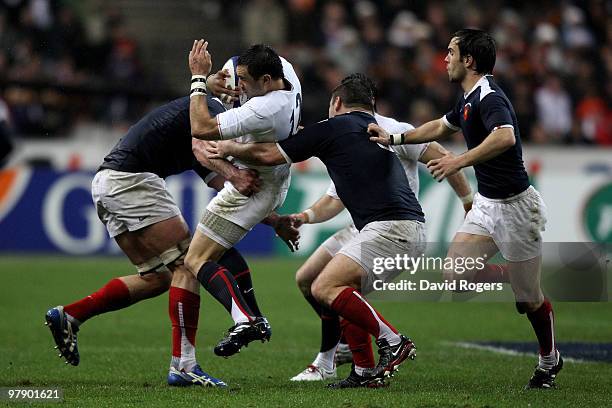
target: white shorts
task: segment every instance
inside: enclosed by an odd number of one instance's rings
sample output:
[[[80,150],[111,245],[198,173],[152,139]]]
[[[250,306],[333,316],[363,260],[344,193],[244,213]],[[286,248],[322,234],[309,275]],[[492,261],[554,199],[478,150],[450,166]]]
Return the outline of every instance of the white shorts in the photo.
[[[360,233],[352,223],[338,231],[331,236],[322,243],[321,247],[327,251],[332,257],[336,255],[344,245],[345,245],[349,242]]]
[[[288,167],[286,173],[279,177],[277,173],[259,173],[262,180],[262,186],[260,191],[250,196],[245,196],[239,193],[237,189],[229,182],[225,182],[224,187],[210,202],[207,207],[208,211],[239,226],[248,231],[284,203],[288,191],[290,179],[290,173]]]
[[[523,192],[507,199],[490,199],[476,193],[472,208],[468,213],[462,225],[458,231],[477,235],[488,236],[492,238],[502,255],[507,261],[516,262],[528,260],[541,255],[542,247],[541,231],[545,231],[546,217],[546,206],[540,194],[534,187],[530,186]]]
[[[181,214],[173,198],[167,190],[165,181],[154,173],[131,173],[108,169],[101,169],[94,177],[92,183],[92,197],[100,220],[104,223],[111,238],[127,231],[135,231]]]
[[[394,258],[398,255],[416,258],[424,253],[426,245],[425,226],[421,222],[409,220],[399,220],[397,221],[379,221],[368,223],[362,230],[340,249],[338,253],[342,254],[352,259],[360,265],[365,272],[361,287],[362,293],[366,294],[372,291],[374,287],[374,281],[379,280],[385,282],[390,281],[404,271],[403,270],[391,269],[386,269],[380,273],[374,273],[374,266],[375,258]]]

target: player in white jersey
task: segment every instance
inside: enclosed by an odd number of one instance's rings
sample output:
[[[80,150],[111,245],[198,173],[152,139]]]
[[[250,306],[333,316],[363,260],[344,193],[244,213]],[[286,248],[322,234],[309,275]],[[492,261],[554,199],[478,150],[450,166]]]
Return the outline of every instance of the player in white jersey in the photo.
[[[249,196],[242,195],[231,183],[225,183],[224,187],[208,205],[196,231],[185,259],[186,266],[198,279],[202,285],[231,313],[235,325],[229,329],[228,334],[215,348],[215,354],[226,357],[235,354],[243,346],[254,340],[269,340],[270,329],[266,320],[254,315],[240,294],[231,274],[217,262],[224,252],[242,239],[250,229],[283,203],[288,190],[290,179],[290,165],[286,164],[270,167],[257,167],[234,161],[238,168],[251,168],[258,171],[262,182],[259,190]],[[256,142],[274,142],[283,140],[296,132],[300,121],[301,101],[301,85],[291,64],[281,57],[271,48],[263,45],[253,45],[238,58],[236,72],[239,79],[238,88],[249,98],[245,104],[212,118],[206,104],[206,81],[212,65],[206,41],[195,41],[189,56],[189,64],[192,75],[192,85],[190,107],[191,134],[194,138],[206,140],[233,139],[241,143]]]
[[[321,307],[311,294],[311,284],[327,264],[340,250],[345,244],[358,235],[358,231],[352,223],[337,232],[320,245],[296,273],[296,282],[303,295],[321,319],[321,329],[322,335],[320,351],[313,362],[307,366],[305,370],[293,377],[291,381],[315,381],[336,378],[336,370],[334,357],[337,353],[341,332],[345,332],[343,337],[351,343],[352,359],[358,368],[370,368],[375,366],[370,335],[343,320],[342,324],[336,315]],[[418,162],[426,163],[430,160],[443,157],[447,152],[440,144],[435,142],[416,145],[392,146],[404,169],[411,189],[417,197],[419,191]],[[345,209],[336,192],[335,186],[332,181],[327,191],[316,203],[302,213],[292,215],[297,221],[296,226],[306,223],[319,223],[329,220]],[[460,172],[447,180],[463,203],[466,213],[470,210],[472,199],[471,187],[463,173]],[[412,125],[375,113],[375,119],[382,128],[402,132],[414,129]],[[376,96],[376,86],[371,80],[367,80],[372,90],[372,95]],[[356,77],[363,78],[361,74],[353,74],[342,80],[344,82]],[[342,350],[346,347],[340,342]],[[344,355],[351,353],[344,350]]]

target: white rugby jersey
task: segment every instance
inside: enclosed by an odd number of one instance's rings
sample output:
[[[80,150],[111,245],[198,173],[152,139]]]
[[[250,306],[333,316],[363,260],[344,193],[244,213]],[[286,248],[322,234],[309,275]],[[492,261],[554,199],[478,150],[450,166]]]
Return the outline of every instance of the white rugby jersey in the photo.
[[[407,144],[390,146],[399,158],[408,180],[409,185],[417,199],[419,194],[418,161],[430,143],[424,143],[422,144]],[[392,118],[386,117],[377,113],[374,115],[378,124],[390,134],[403,133],[415,128],[411,124],[400,122]],[[331,182],[326,194],[336,199],[339,199],[333,182]]]
[[[297,132],[301,115],[302,99],[301,84],[292,66],[288,61],[281,57],[284,77],[291,85],[291,90],[279,90],[270,92],[262,96],[253,97],[240,107],[231,109],[216,116],[220,134],[223,139],[234,139],[240,143],[265,142],[276,142],[284,139]],[[240,167],[256,168],[260,172],[267,173],[272,172],[280,174],[288,172],[290,164],[284,164],[272,167],[262,166],[251,166],[234,159],[234,163]]]

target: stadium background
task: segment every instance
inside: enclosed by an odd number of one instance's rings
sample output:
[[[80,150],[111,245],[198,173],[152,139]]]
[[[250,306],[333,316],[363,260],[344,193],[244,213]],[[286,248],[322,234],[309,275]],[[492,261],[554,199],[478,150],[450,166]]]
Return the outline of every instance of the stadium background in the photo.
[[[380,89],[378,111],[417,125],[444,114],[458,95],[458,87],[448,84],[443,57],[452,31],[465,26],[479,26],[492,32],[499,46],[495,75],[513,102],[519,119],[526,166],[549,208],[546,242],[612,242],[612,26],[610,1],[397,1],[337,1],[291,0],[222,1],[70,0],[3,0],[0,7],[0,124],[9,131],[15,146],[0,172],[0,274],[4,279],[0,308],[16,325],[18,317],[39,319],[46,307],[88,293],[111,276],[125,274],[131,267],[107,236],[93,209],[89,192],[92,175],[106,153],[131,124],[151,108],[186,93],[188,82],[187,54],[193,39],[207,38],[213,58],[213,71],[252,42],[270,43],[293,64],[301,78],[304,92],[303,124],[313,123],[326,115],[329,91],[349,72],[366,72],[376,80]],[[266,226],[259,226],[238,246],[258,268],[267,269],[270,275],[255,276],[262,297],[279,295],[275,301],[292,303],[300,314],[299,325],[316,334],[316,322],[301,300],[291,278],[293,272],[322,240],[349,220],[346,212],[336,220],[303,228],[301,250],[293,256]],[[462,217],[461,206],[445,183],[437,184],[421,169],[421,200],[427,216],[429,242],[448,242]],[[559,329],[570,341],[612,343],[610,304],[567,304],[561,306]],[[307,207],[326,190],[328,181],[324,168],[317,160],[295,166],[291,190],[282,212],[293,212]],[[195,224],[211,193],[192,173],[169,178],[168,184],[191,227]],[[52,384],[56,361],[46,363],[47,334],[28,326],[18,335],[2,328],[1,360],[18,349],[19,337],[32,340],[46,367],[42,382]],[[532,340],[508,307],[494,306],[508,315],[499,319],[499,330],[483,330],[481,340]],[[447,316],[455,308],[442,304],[423,304],[414,308],[448,323],[447,340],[475,337]],[[132,324],[140,318],[151,321],[152,309],[138,306],[121,317],[100,317],[100,328],[112,327],[117,321]],[[289,371],[280,371],[285,378],[308,361],[318,342],[304,340],[305,348]],[[585,382],[595,371],[610,376],[610,365],[581,365]],[[21,371],[6,371],[0,378],[0,386],[19,384]],[[478,305],[469,309],[476,321],[487,321],[486,312]],[[513,400],[489,398],[481,388],[481,404],[509,403]],[[18,293],[24,285],[33,289],[29,305]],[[456,152],[465,150],[459,137],[447,145]],[[294,330],[290,318],[278,312],[276,320]],[[382,304],[386,308],[403,316],[402,304]],[[508,362],[476,353],[475,361]],[[419,401],[433,404],[451,400],[432,400],[427,392]],[[32,359],[24,355],[22,365],[36,371]],[[165,330],[165,321],[159,318],[150,329]],[[203,333],[201,343],[211,344],[215,336]],[[157,299],[150,308],[163,310],[163,300]],[[425,327],[425,336],[438,337],[440,333]],[[241,368],[239,364],[229,363],[228,375]],[[439,358],[455,358],[450,351]]]

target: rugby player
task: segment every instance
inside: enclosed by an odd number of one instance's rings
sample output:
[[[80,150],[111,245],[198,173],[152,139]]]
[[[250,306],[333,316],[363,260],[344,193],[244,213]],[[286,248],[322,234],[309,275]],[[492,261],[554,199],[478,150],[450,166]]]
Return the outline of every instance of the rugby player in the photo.
[[[202,166],[194,156],[192,149],[204,164],[208,163],[200,154],[202,147],[192,143],[189,118],[189,97],[183,97],[155,109],[134,125],[105,158],[92,182],[92,194],[98,215],[112,237],[134,265],[139,273],[113,279],[96,292],[72,304],[54,307],[47,312],[46,319],[60,354],[72,365],[78,365],[80,360],[77,344],[77,333],[84,322],[99,314],[124,308],[141,300],[157,296],[169,290],[169,313],[172,324],[172,355],[168,383],[177,386],[193,385],[224,386],[224,382],[205,373],[195,361],[195,341],[200,303],[199,284],[184,266],[183,259],[190,241],[190,232],[174,200],[167,190],[164,178],[192,169],[210,186],[220,190],[223,184],[223,178]],[[254,294],[248,266],[242,257],[234,248],[225,253],[220,262],[236,276],[241,292],[254,313],[261,316]],[[246,195],[259,189],[259,181],[254,171],[237,169],[229,163],[217,161],[216,167],[225,178]],[[287,240],[297,240],[297,234],[287,221],[275,215],[269,220],[279,234]],[[217,114],[225,110],[220,101],[211,97],[206,100],[210,111]]]
[[[555,384],[555,378],[563,366],[563,360],[555,346],[553,309],[549,300],[544,297],[540,286],[542,235],[546,221],[546,207],[540,194],[530,183],[523,163],[520,134],[513,106],[503,91],[492,78],[496,55],[495,42],[489,34],[481,30],[464,29],[455,33],[449,43],[445,60],[450,81],[460,84],[464,93],[452,110],[439,119],[431,121],[411,131],[391,135],[378,125],[372,124],[369,130],[374,136],[370,140],[386,145],[407,143],[416,144],[436,140],[462,130],[469,151],[457,156],[448,152],[443,158],[431,160],[427,165],[433,176],[439,181],[454,174],[462,168],[474,165],[478,186],[473,206],[454,238],[447,256],[475,258],[486,254],[489,260],[498,250],[507,262],[504,266],[514,293],[518,312],[527,315],[539,342],[539,362],[526,388],[552,388]],[[453,271],[445,271],[448,279],[466,279]]]
[[[380,358],[377,365],[358,374],[354,368],[347,379],[331,386],[337,388],[362,386],[373,387],[384,385],[384,378],[392,374],[403,361],[416,355],[416,348],[411,340],[401,334],[368,303],[361,293],[370,291],[375,280],[390,280],[403,271],[392,269],[377,275],[373,273],[374,258],[384,258],[404,254],[412,257],[422,254],[425,244],[424,216],[397,156],[390,148],[370,143],[366,128],[371,123],[375,123],[372,91],[367,81],[360,77],[342,83],[332,91],[329,108],[329,119],[306,127],[287,139],[274,143],[241,144],[228,141],[211,143],[208,150],[214,157],[234,156],[246,162],[263,165],[276,165],[302,161],[315,156],[323,161],[337,190],[337,195],[348,210],[359,233],[347,242],[327,264],[313,282],[310,291],[317,303],[376,338]]]
[[[244,143],[254,141],[261,142],[283,140],[296,132],[299,124],[302,99],[300,83],[291,64],[279,56],[271,47],[255,44],[239,56],[236,69],[240,90],[249,99],[241,106],[221,113],[214,117],[210,112],[206,103],[206,81],[212,65],[207,41],[195,41],[189,55],[189,65],[192,75],[190,114],[192,136],[202,140],[235,139]],[[256,340],[269,340],[267,322],[255,314],[240,296],[236,296],[237,289],[231,273],[218,262],[223,254],[243,238],[250,229],[283,203],[288,190],[290,178],[290,164],[280,162],[277,166],[256,168],[263,182],[259,190],[249,195],[241,193],[229,182],[206,208],[185,258],[186,266],[207,290],[213,293],[231,315],[235,323],[214,349],[215,354],[226,357],[233,355],[250,342]],[[233,161],[240,168],[254,167],[238,161]]]
[[[307,366],[305,370],[293,377],[291,381],[315,381],[336,378],[336,363],[353,361],[356,373],[362,373],[365,369],[375,367],[370,334],[343,320],[343,330],[337,315],[328,313],[327,309],[318,304],[310,292],[312,282],[341,248],[359,233],[352,223],[336,233],[319,246],[296,273],[296,280],[298,287],[307,301],[313,308],[321,320],[321,342],[320,351],[312,363]],[[406,174],[411,189],[418,198],[419,184],[417,162],[426,163],[431,160],[443,157],[447,152],[437,141],[418,145],[404,145],[391,147],[399,159]],[[309,208],[298,214],[291,215],[297,222],[293,225],[298,227],[305,223],[321,223],[333,218],[345,208],[338,196],[333,181],[326,193]],[[466,213],[470,210],[472,202],[472,194],[470,186],[464,174],[460,171],[448,178],[448,182],[462,202]],[[413,129],[413,126],[378,114],[373,103],[376,122],[391,133],[400,133]],[[373,97],[376,98],[377,92],[375,83],[363,74],[353,74],[343,79],[342,83],[354,80],[361,80],[368,84]],[[342,332],[349,346],[349,359],[345,359],[344,343],[339,343]]]

